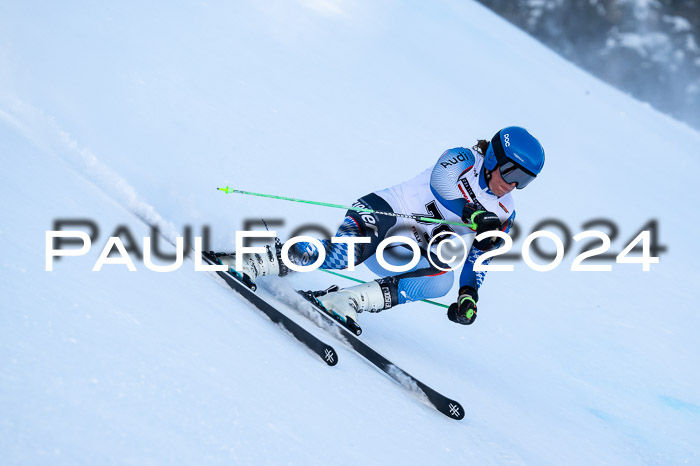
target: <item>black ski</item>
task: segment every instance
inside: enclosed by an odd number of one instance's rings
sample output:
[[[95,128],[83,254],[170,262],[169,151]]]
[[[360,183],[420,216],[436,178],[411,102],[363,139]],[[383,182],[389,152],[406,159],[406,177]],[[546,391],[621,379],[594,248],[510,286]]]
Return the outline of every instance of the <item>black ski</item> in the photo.
[[[360,339],[340,322],[332,317],[321,307],[316,299],[317,293],[306,291],[298,291],[326,321],[339,328],[348,344],[358,353],[398,383],[406,388],[440,412],[453,419],[460,420],[464,418],[465,414],[464,410],[460,403],[441,394],[406,372],[383,356]]]
[[[320,340],[256,294],[236,277],[229,272],[217,271],[216,273],[233,289],[262,312],[272,321],[280,325],[284,328],[298,340],[318,355],[328,365],[333,366],[337,364],[338,356],[334,348]],[[218,265],[220,264],[212,252],[203,252],[202,256],[205,261],[212,265]]]

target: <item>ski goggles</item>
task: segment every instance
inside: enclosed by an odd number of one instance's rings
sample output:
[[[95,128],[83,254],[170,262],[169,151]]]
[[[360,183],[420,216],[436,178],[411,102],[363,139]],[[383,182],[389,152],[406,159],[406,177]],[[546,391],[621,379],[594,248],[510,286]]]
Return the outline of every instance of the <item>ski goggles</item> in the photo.
[[[516,189],[524,189],[530,182],[536,178],[536,175],[530,172],[514,162],[509,160],[499,164],[499,169],[501,176],[507,184],[516,183]]]

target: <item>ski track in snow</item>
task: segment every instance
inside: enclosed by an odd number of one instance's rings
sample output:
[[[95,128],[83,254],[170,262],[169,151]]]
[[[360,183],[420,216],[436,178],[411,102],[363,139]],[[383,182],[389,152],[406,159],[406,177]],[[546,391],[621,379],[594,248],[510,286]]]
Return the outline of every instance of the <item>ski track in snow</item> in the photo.
[[[212,4],[195,3],[154,11],[147,6],[119,4],[74,8],[46,3],[41,15],[20,1],[4,7],[0,25],[8,40],[0,48],[0,148],[3,152],[0,287],[4,301],[0,318],[0,454],[4,464],[388,464],[699,464],[700,399],[698,393],[697,244],[692,240],[700,134],[586,75],[478,4],[435,1],[432,5],[307,2]],[[249,198],[213,196],[213,183],[228,182],[253,190],[342,203],[414,176],[448,148],[470,145],[506,124],[521,124],[541,136],[549,157],[541,180],[518,194],[518,223],[559,216],[575,228],[594,217],[614,218],[623,240],[651,217],[658,218],[667,252],[649,274],[616,263],[609,274],[576,274],[566,271],[539,275],[518,262],[514,274],[489,273],[480,300],[479,320],[470,329],[454,325],[432,307],[415,303],[361,318],[366,337],[396,364],[464,404],[469,416],[457,423],[425,408],[358,358],[345,358],[329,369],[221,284],[217,286],[188,261],[177,273],[127,272],[117,264],[92,274],[95,255],[57,260],[54,273],[44,273],[44,233],[56,216],[92,216],[100,225],[125,224],[139,235],[152,225],[173,245],[181,225],[207,221],[215,228],[213,247],[228,247],[243,218],[283,217],[282,237],[304,220],[335,226],[343,212]],[[326,322],[282,279],[263,282],[260,290],[315,335],[345,340],[339,330]],[[336,279],[312,274],[292,281],[302,289],[320,289]],[[391,376],[420,398],[417,388],[394,366]]]
[[[174,246],[179,233],[176,226],[162,217],[151,204],[141,198],[135,189],[127,181],[99,159],[89,148],[83,147],[67,132],[62,129],[52,117],[15,97],[11,99],[4,98],[4,103],[14,114],[0,110],[0,118],[9,125],[15,128],[36,146],[62,158],[71,165],[89,181],[148,225],[157,228],[163,238]]]
[[[411,392],[427,405],[433,407],[426,395],[423,391],[415,382],[412,378],[407,375],[404,371],[392,363],[387,372],[391,377],[399,383],[405,388]]]
[[[342,331],[335,325],[330,323],[319,314],[306,300],[299,296],[295,289],[291,288],[287,282],[283,280],[275,279],[263,282],[262,289],[268,292],[276,299],[286,304],[292,309],[303,315],[312,321],[319,327],[323,329],[337,340],[341,342],[353,353],[355,352],[350,345]],[[366,363],[383,376],[388,376],[404,388],[410,392],[430,408],[435,409],[431,402],[423,391],[409,375],[394,364],[390,364],[386,373],[368,362]],[[355,356],[361,358],[360,354]]]
[[[341,330],[334,325],[325,320],[305,299],[298,295],[295,289],[290,286],[289,283],[281,279],[270,279],[261,283],[261,290],[267,292],[277,300],[288,305],[289,308],[304,316],[332,336],[346,345],[348,345],[346,339]]]

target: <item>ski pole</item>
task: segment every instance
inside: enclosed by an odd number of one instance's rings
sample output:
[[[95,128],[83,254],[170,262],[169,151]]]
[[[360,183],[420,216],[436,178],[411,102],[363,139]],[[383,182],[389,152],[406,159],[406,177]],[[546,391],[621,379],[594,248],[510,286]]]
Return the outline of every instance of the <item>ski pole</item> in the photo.
[[[422,222],[434,223],[461,226],[471,228],[471,225],[459,222],[453,222],[445,220],[426,217],[415,215],[391,212],[379,211],[373,209],[350,206],[307,200],[293,198],[289,197],[266,194],[244,191],[231,188],[227,186],[224,188],[218,188],[216,189],[227,194],[234,193],[276,199],[309,204],[337,208],[380,215],[406,218]]]
[[[340,273],[325,269],[318,269],[324,272],[344,278],[353,281],[360,283],[366,283],[366,282]],[[449,308],[449,306],[441,303],[426,299],[420,300],[426,303],[445,308]]]

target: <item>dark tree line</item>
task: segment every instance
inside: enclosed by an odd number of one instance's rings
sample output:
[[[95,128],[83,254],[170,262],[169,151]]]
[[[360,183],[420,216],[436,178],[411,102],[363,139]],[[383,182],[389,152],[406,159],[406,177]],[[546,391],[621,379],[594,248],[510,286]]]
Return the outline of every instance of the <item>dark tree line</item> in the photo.
[[[700,129],[700,0],[479,0],[480,2],[550,47],[566,58],[610,83],[661,110]]]

